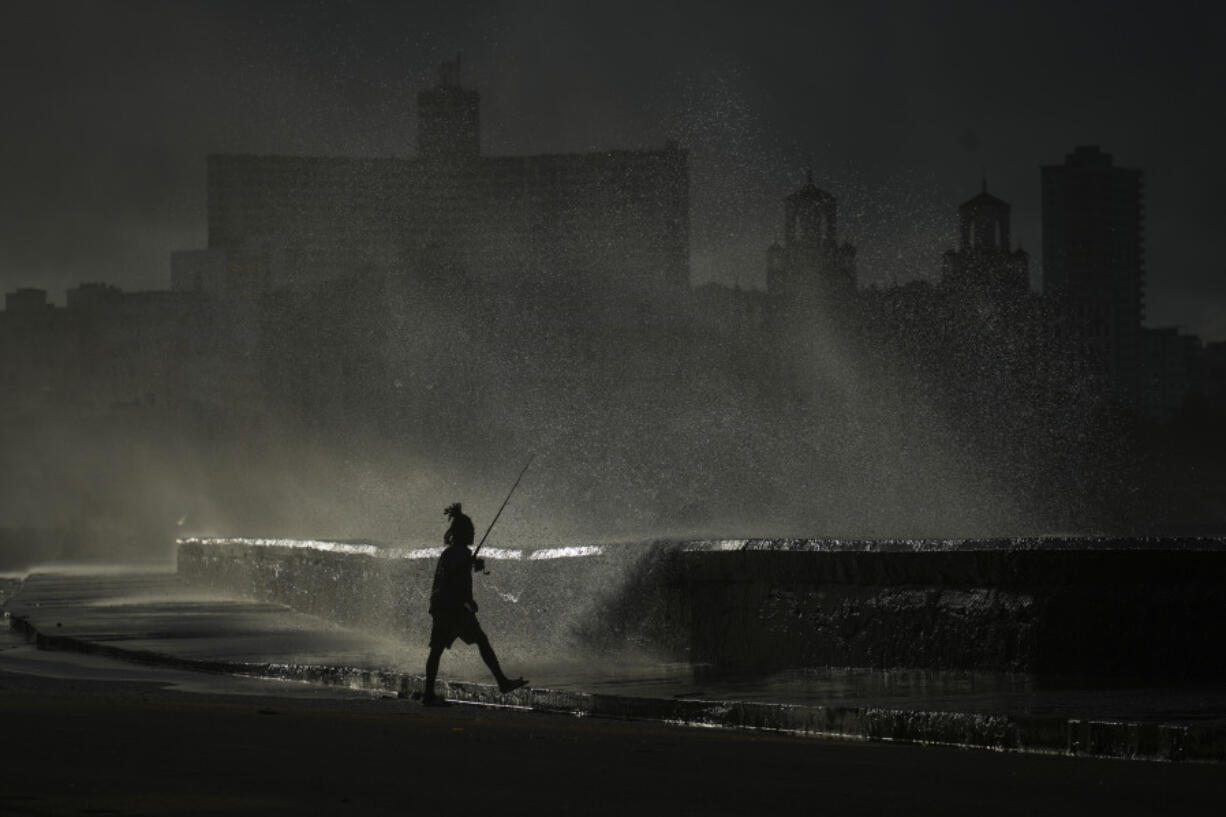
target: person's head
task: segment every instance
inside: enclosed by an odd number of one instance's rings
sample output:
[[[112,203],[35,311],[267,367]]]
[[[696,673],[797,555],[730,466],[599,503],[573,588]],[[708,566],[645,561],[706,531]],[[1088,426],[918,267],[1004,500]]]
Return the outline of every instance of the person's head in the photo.
[[[454,518],[462,513],[461,503],[456,502],[446,507],[444,512],[447,517]]]

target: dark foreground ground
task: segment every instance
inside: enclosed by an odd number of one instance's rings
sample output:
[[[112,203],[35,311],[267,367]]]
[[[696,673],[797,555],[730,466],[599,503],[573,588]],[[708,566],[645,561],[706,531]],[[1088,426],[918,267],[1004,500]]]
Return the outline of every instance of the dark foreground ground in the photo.
[[[461,706],[427,710],[409,701],[251,681],[238,683],[201,675],[191,692],[181,682],[189,673],[142,669],[140,680],[37,675],[0,666],[0,725],[4,738],[0,769],[0,815],[472,814],[749,815],[769,814],[907,815],[1220,814],[1226,793],[1226,770],[1219,766],[1052,757],[881,743],[863,743]]]

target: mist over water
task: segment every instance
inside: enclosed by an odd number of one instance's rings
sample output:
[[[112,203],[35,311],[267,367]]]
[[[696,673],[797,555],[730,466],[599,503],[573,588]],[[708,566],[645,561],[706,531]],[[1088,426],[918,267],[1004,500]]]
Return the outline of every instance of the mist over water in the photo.
[[[912,353],[821,313],[781,349],[761,339],[708,330],[683,320],[630,322],[599,320],[617,304],[570,304],[577,314],[526,314],[513,308],[520,293],[455,286],[423,291],[407,270],[381,284],[385,298],[338,299],[330,290],[306,298],[328,298],[334,312],[302,330],[328,338],[332,345],[295,364],[307,370],[358,346],[355,340],[334,335],[338,326],[384,338],[373,352],[387,359],[382,378],[344,386],[349,407],[331,414],[310,407],[327,397],[327,381],[271,395],[265,403],[233,407],[232,413],[176,411],[144,406],[20,414],[2,430],[6,462],[0,516],[8,527],[66,529],[87,552],[165,554],[176,535],[234,535],[375,540],[403,546],[436,545],[445,526],[442,508],[460,500],[483,531],[530,453],[537,457],[490,541],[508,547],[673,537],[782,536],[884,538],[1031,535],[1095,519],[1078,494],[1044,497],[1036,484],[1073,485],[1068,466],[1041,449],[1042,438],[1086,439],[1096,419],[1081,405],[1060,406],[1058,415],[1003,388],[956,412]],[[1027,438],[986,441],[976,429],[976,415],[1022,427]]]
[[[966,538],[1158,530],[1183,518],[1221,527],[1221,513],[1175,503],[1182,482],[1160,497],[1136,446],[1076,356],[1060,342],[1033,294],[1012,305],[952,300],[924,281],[880,289],[882,259],[893,253],[869,223],[914,224],[897,246],[915,248],[918,234],[948,239],[924,207],[909,216],[896,205],[898,190],[875,195],[865,187],[849,219],[853,234],[871,243],[854,303],[817,300],[799,312],[780,309],[774,293],[725,289],[737,306],[723,317],[704,315],[695,289],[687,286],[674,310],[658,303],[633,258],[651,255],[635,233],[608,247],[577,226],[566,242],[522,234],[494,198],[473,222],[499,228],[473,242],[458,233],[422,247],[370,245],[335,271],[323,242],[296,248],[316,284],[294,283],[292,264],[259,296],[204,298],[206,316],[191,331],[209,335],[206,355],[169,361],[183,372],[148,371],[148,383],[206,372],[188,398],[177,402],[34,399],[4,405],[0,522],[5,536],[47,556],[167,556],[177,535],[363,539],[410,547],[436,545],[446,524],[441,509],[458,500],[484,531],[528,456],[536,460],[490,541],[507,547],[692,537]],[[340,247],[362,232],[364,212],[328,212]],[[709,236],[686,250],[693,260],[720,254]],[[620,182],[592,182],[592,200],[621,194]],[[606,278],[582,267],[577,258],[609,265]],[[735,210],[735,188],[723,189],[720,200]],[[754,303],[763,309],[753,318],[735,312]]]

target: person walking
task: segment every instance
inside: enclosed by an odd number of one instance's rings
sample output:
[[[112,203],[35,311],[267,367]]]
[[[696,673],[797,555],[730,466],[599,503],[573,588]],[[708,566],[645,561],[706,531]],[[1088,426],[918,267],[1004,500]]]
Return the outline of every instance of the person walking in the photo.
[[[472,573],[483,569],[483,560],[474,557],[469,549],[474,540],[473,522],[462,510],[459,502],[446,507],[445,512],[451,522],[444,536],[445,548],[438,561],[434,575],[429,610],[433,620],[422,703],[427,706],[447,706],[447,700],[435,693],[435,685],[442,653],[453,645],[457,638],[468,644],[476,644],[483,660],[494,676],[503,694],[528,685],[524,678],[512,679],[503,672],[496,655],[476,616],[478,605],[473,598]]]

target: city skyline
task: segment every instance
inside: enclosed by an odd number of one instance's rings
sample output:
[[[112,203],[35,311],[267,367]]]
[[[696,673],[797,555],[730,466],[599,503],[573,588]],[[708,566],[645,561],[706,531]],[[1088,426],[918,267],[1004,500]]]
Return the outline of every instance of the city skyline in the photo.
[[[203,245],[205,154],[214,152],[320,155],[415,155],[413,94],[433,78],[439,60],[464,53],[464,83],[483,93],[482,149],[489,155],[511,155],[654,147],[676,137],[692,156],[692,283],[763,285],[765,250],[776,236],[785,197],[812,167],[818,185],[840,198],[842,231],[858,249],[862,284],[939,277],[942,253],[957,246],[957,206],[976,190],[981,177],[1014,208],[1014,242],[1036,257],[1031,278],[1039,277],[1039,166],[1058,162],[1077,144],[1093,143],[1147,175],[1148,326],[1177,324],[1211,341],[1226,338],[1226,295],[1212,237],[1215,173],[1206,107],[1193,102],[1221,76],[1221,58],[1198,50],[1209,27],[1158,19],[1147,30],[1135,10],[1115,8],[1113,31],[1069,52],[1091,28],[1093,14],[1045,18],[1043,7],[998,17],[968,7],[942,6],[917,22],[902,8],[875,27],[863,11],[782,9],[752,17],[742,8],[624,11],[467,5],[457,11],[404,12],[360,3],[259,5],[60,4],[12,14],[38,51],[15,44],[6,74],[20,123],[5,137],[12,191],[0,265],[5,291],[35,285],[59,294],[84,280],[104,280],[129,290],[167,287],[170,251]],[[937,55],[914,63],[914,76],[897,72],[908,58],[928,49]],[[1206,24],[1221,12],[1189,6]],[[853,48],[876,37],[874,55]],[[899,27],[911,23],[915,37],[899,39]],[[1085,97],[1094,84],[1103,99]],[[1152,126],[1164,110],[1166,128]]]

